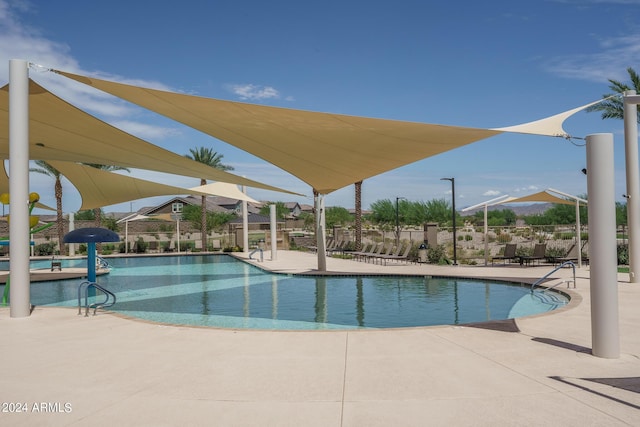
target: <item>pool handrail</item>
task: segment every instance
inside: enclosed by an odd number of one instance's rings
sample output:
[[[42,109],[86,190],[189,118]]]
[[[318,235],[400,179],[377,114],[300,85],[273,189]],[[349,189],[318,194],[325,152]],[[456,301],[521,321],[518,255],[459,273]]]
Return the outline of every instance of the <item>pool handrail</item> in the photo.
[[[84,288],[85,310],[85,317],[88,317],[88,313],[90,308],[94,308],[94,317],[96,313],[98,308],[104,308],[113,306],[116,302],[116,295],[112,292],[101,286],[95,282],[85,281],[79,285],[78,292],[78,315],[80,315],[82,311],[82,292]],[[88,301],[89,288],[92,287],[104,293],[106,298],[102,303],[96,303],[96,302],[89,304]],[[114,301],[109,302],[111,297]]]
[[[573,269],[573,280],[574,286],[575,288],[576,280],[576,269],[575,264],[571,261],[566,261],[562,263],[557,267],[556,267],[548,273],[543,276],[532,284],[530,289],[533,294],[533,292],[535,287],[545,280],[549,276],[557,271],[567,265],[571,265]]]

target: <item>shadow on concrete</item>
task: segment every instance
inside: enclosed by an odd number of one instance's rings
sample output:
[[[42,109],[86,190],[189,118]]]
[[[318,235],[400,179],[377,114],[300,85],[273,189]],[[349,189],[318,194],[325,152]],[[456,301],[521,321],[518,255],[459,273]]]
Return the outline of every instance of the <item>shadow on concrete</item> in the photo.
[[[520,332],[520,331],[514,319],[505,319],[503,320],[499,320],[483,322],[471,323],[464,324],[463,326],[484,329],[506,332]]]
[[[573,382],[574,379],[557,376],[551,376],[550,378],[563,383],[593,394],[639,410],[640,406],[635,404],[610,395],[590,388]],[[632,383],[634,388],[629,391],[637,392],[640,382],[638,377],[631,377],[629,378],[613,378],[591,379],[582,378],[581,380],[591,381],[607,385],[618,388],[624,388],[625,390],[629,390],[628,388],[618,386],[622,384],[627,386]],[[609,384],[610,381],[618,385]]]
[[[547,338],[535,337],[531,340],[538,342],[555,346],[582,353],[586,353],[591,354],[591,349],[586,347],[553,339]]]

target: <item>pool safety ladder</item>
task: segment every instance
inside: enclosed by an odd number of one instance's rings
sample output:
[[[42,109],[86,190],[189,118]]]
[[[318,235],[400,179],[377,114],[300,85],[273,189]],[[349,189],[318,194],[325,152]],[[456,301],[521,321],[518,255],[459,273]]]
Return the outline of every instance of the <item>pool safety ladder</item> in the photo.
[[[264,261],[263,256],[263,249],[262,249],[259,247],[250,252],[249,257],[250,260],[253,260],[252,255],[253,255],[257,252],[261,253],[260,254],[260,262],[262,262]]]
[[[543,276],[532,284],[530,289],[532,294],[539,298],[543,302],[553,304],[561,303],[561,301],[551,290],[562,284],[566,284],[568,289],[573,282],[573,288],[576,288],[576,273],[575,264],[571,261],[566,261],[561,264],[548,273]],[[573,270],[573,279],[563,279],[552,286],[543,288],[538,293],[534,292],[536,287],[552,274],[566,266],[571,266]]]
[[[96,255],[96,267],[102,269],[108,269],[110,270],[112,268],[110,264],[103,258],[99,256]]]
[[[94,282],[85,281],[80,284],[78,290],[78,315],[82,314],[82,297],[84,297],[85,317],[88,317],[88,313],[91,308],[95,309],[93,313],[95,317],[97,309],[101,309],[113,306],[116,302],[116,297],[114,293]],[[89,304],[88,297],[89,299],[89,290],[92,288],[100,291],[105,295],[105,300],[100,303],[96,302]]]

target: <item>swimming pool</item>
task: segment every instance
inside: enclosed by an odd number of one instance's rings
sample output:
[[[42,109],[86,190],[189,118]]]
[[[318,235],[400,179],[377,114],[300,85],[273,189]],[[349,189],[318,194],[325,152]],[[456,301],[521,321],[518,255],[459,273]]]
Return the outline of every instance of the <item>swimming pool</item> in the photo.
[[[529,285],[470,279],[397,276],[304,276],[270,274],[227,255],[109,258],[109,263],[114,267],[109,275],[98,276],[98,283],[117,294],[117,302],[110,310],[132,317],[164,323],[232,328],[271,329],[332,329],[387,328],[460,324],[518,317],[549,311],[565,304],[568,299],[561,295],[551,301],[530,292]],[[34,283],[30,286],[32,304],[40,306],[77,306],[77,291],[80,279]],[[63,260],[63,267],[86,266],[86,260]],[[51,261],[33,262],[32,268],[46,268]]]

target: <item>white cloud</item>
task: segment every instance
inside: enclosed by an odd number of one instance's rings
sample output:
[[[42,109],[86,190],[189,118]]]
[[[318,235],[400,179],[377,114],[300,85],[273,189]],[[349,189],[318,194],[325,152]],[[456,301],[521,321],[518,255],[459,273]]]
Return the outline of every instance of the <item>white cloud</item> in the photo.
[[[514,189],[514,192],[518,193],[521,192],[525,192],[536,191],[540,188],[534,185],[528,185],[530,186],[522,187],[521,187]]]
[[[175,132],[170,129],[160,127],[154,130],[152,124],[134,124],[135,117],[141,115],[143,110],[126,102],[105,93],[50,72],[50,69],[58,69],[74,73],[93,76],[125,83],[160,89],[169,90],[168,86],[152,81],[126,79],[105,73],[85,70],[71,54],[71,48],[66,44],[50,40],[42,36],[39,30],[23,24],[20,19],[20,13],[29,12],[29,2],[11,2],[0,0],[0,64],[7,64],[12,59],[23,59],[30,63],[29,76],[53,93],[74,105],[104,120],[125,118],[129,129],[137,128],[145,131],[137,136],[144,137],[155,135],[166,135]],[[5,82],[9,80],[8,67],[0,66],[0,79]]]
[[[631,33],[624,36],[602,39],[598,41],[599,51],[595,53],[585,54],[570,54],[548,60],[543,68],[549,72],[563,77],[596,82],[600,82],[612,79],[623,81],[629,78],[625,70],[632,64],[637,63],[637,59],[640,54],[640,33]]]
[[[178,129],[149,125],[145,123],[125,120],[115,121],[111,123],[114,126],[140,138],[145,139],[157,140],[180,135],[181,133]]]
[[[486,196],[497,196],[501,194],[501,192],[497,190],[488,190],[481,195]]]
[[[268,99],[280,99],[280,92],[271,86],[264,86],[252,84],[229,84],[228,89],[242,100],[258,101]]]

